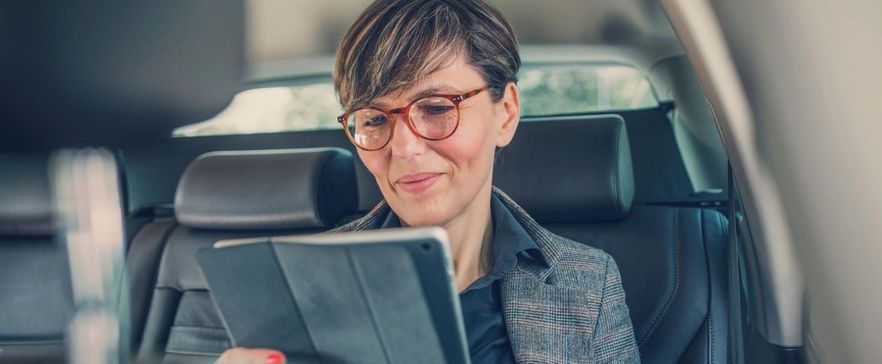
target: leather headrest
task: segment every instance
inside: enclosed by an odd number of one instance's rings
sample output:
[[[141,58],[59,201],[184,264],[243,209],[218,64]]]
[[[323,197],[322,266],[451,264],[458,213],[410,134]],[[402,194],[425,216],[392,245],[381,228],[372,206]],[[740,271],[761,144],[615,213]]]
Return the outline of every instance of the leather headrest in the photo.
[[[54,231],[53,222],[53,210],[48,169],[48,155],[0,155],[0,236],[52,236]]]
[[[629,142],[623,119],[615,114],[598,116],[554,117],[531,121],[522,121],[512,143],[500,151],[495,164],[494,184],[507,193],[540,223],[585,222],[618,220],[626,217],[630,210],[634,195],[634,181]]]
[[[175,212],[177,220],[183,225],[196,228],[223,230],[248,230],[316,228],[333,226],[344,214],[353,213],[357,201],[352,152],[337,148],[316,148],[310,149],[225,152],[215,152],[202,155],[190,164],[181,178],[175,197]]]

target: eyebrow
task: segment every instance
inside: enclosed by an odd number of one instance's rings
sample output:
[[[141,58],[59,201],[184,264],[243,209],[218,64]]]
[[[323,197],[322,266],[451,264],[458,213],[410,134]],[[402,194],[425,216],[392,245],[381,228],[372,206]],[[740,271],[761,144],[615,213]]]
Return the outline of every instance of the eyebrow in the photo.
[[[447,83],[435,83],[428,87],[408,97],[408,104],[416,100],[429,96],[447,93],[459,94],[464,93],[459,88]],[[389,107],[386,103],[375,101],[373,101],[368,105],[373,108],[387,108]]]

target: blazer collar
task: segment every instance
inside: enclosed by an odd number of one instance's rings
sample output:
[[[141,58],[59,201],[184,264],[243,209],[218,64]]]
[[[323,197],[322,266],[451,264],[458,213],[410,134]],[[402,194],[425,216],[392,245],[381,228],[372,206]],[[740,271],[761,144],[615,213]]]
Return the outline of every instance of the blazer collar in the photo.
[[[506,194],[495,186],[491,190],[524,228],[527,233],[537,244],[545,259],[544,264],[519,264],[521,269],[536,275],[540,280],[544,281],[556,266],[560,259],[561,253],[559,245],[554,242],[555,236],[543,228]],[[390,212],[390,208],[384,200],[377,205],[362,218],[328,232],[331,233],[370,230],[380,228]]]
[[[518,260],[524,264],[519,264],[519,268],[523,271],[534,274],[540,281],[545,281],[559,263],[562,254],[559,244],[555,243],[557,237],[542,227],[506,194],[497,188],[493,186],[493,192],[508,209],[515,218],[523,227],[526,232],[537,244],[545,259],[544,265],[534,261]]]

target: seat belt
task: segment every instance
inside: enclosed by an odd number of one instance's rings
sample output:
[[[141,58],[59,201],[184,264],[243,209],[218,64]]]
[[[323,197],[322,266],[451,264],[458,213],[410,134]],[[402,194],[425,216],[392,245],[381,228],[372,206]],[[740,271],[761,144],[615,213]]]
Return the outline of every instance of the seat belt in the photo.
[[[738,235],[737,227],[740,207],[732,170],[731,163],[728,164],[728,206],[727,210],[729,230],[728,235],[728,289],[729,293],[728,306],[728,364],[740,364],[744,362],[743,354],[741,310],[741,295]]]

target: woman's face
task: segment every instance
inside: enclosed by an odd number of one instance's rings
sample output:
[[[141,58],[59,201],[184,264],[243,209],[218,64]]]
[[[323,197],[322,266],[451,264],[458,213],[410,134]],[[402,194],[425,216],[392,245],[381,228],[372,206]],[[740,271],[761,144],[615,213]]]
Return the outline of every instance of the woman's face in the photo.
[[[482,192],[489,196],[495,148],[505,146],[511,141],[519,120],[519,103],[517,89],[513,83],[508,83],[502,101],[493,102],[488,91],[484,91],[461,102],[459,125],[456,131],[448,138],[436,141],[426,140],[415,134],[407,127],[404,115],[396,114],[391,117],[396,118],[392,138],[384,148],[374,151],[358,150],[359,156],[375,178],[385,199],[404,225],[411,226],[446,225],[458,217],[465,216],[476,207],[474,201],[489,202],[479,197]],[[405,106],[417,98],[431,94],[457,95],[485,87],[486,83],[476,69],[466,63],[460,55],[445,67],[439,69],[411,87],[373,100],[372,105],[386,110]]]

